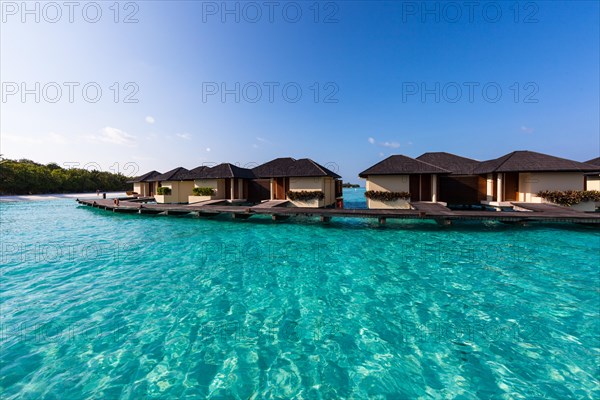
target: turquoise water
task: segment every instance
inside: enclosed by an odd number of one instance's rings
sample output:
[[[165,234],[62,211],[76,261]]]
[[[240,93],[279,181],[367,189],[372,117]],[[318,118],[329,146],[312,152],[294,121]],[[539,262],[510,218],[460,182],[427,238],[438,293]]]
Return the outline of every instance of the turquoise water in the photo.
[[[389,221],[384,228],[369,220],[335,219],[327,225],[306,217],[278,223],[258,216],[246,221],[116,214],[77,205],[73,200],[0,204],[2,237],[0,396],[4,399],[65,399],[228,398],[379,399],[444,398],[599,398],[600,346],[600,230],[574,225],[535,225],[523,228],[491,223],[472,223],[447,227],[415,221]],[[360,193],[348,193],[347,200],[360,201]]]

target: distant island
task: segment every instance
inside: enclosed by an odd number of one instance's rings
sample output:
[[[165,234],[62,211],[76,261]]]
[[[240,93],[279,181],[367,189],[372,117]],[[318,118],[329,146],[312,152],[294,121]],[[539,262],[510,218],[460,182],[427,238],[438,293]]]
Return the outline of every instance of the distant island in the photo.
[[[342,187],[345,188],[360,188],[360,185],[358,184],[354,184],[346,182],[342,184]]]
[[[127,182],[130,178],[122,174],[77,168],[64,168],[55,163],[42,164],[26,159],[14,160],[4,159],[0,165],[0,195],[60,194],[67,193],[93,192],[97,190],[108,192],[129,190],[130,186]]]

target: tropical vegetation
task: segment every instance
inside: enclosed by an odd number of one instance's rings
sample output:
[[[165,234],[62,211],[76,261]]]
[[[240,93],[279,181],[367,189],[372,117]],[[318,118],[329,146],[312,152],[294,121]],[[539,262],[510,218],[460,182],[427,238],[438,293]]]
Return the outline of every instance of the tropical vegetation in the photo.
[[[130,179],[122,174],[77,168],[64,168],[55,163],[41,164],[27,159],[13,160],[4,159],[0,165],[0,195],[16,195],[39,194],[95,192],[97,190],[106,191],[124,191],[130,189],[131,185],[126,182]]]
[[[214,189],[209,187],[194,187],[192,191],[194,196],[210,196],[214,195]]]
[[[392,201],[400,199],[409,200],[410,198],[410,193],[406,192],[399,192],[377,191],[370,190],[365,192],[365,197],[372,200],[383,201]]]
[[[569,190],[567,191],[541,191],[537,193],[537,196],[549,201],[560,205],[569,206],[577,204],[582,202],[589,201],[600,202],[600,191],[593,190],[591,191],[585,191]]]
[[[320,191],[288,191],[286,194],[289,199],[293,201],[307,201],[317,199],[321,200],[325,198],[324,192]]]

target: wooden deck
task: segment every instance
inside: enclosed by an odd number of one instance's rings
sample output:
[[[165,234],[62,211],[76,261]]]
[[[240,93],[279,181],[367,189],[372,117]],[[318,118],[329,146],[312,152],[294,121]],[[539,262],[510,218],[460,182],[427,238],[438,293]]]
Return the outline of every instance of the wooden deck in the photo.
[[[442,225],[448,225],[455,221],[461,220],[482,221],[495,221],[524,224],[531,222],[546,222],[569,223],[600,224],[600,213],[585,213],[562,207],[543,204],[518,203],[519,207],[528,209],[532,211],[454,211],[440,204],[434,203],[417,202],[413,204],[414,209],[334,209],[330,208],[266,207],[262,204],[254,206],[210,204],[144,204],[126,199],[121,200],[119,206],[115,206],[112,199],[100,200],[77,200],[79,204],[96,207],[109,211],[125,213],[177,215],[193,214],[208,217],[220,214],[228,214],[237,219],[245,219],[255,215],[270,215],[275,220],[284,219],[294,216],[315,216],[326,222],[334,217],[351,218],[371,218],[378,219],[381,224],[385,223],[387,219],[414,219],[433,220]]]

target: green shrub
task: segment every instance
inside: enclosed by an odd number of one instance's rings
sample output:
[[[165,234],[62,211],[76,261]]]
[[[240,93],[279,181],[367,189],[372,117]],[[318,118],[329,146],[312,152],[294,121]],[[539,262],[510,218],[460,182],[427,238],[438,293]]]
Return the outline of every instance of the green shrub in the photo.
[[[385,201],[392,201],[400,199],[406,200],[410,200],[410,193],[406,192],[398,192],[376,191],[370,190],[365,192],[365,197],[372,200]]]
[[[171,195],[172,191],[171,188],[167,187],[159,187],[157,190],[157,194],[160,195]]]
[[[286,194],[289,199],[293,201],[305,201],[317,199],[321,200],[325,198],[324,192],[320,191],[288,191]]]
[[[193,195],[196,196],[210,196],[214,195],[214,189],[209,187],[197,187],[193,189]]]
[[[600,191],[581,191],[569,190],[567,191],[541,191],[537,193],[537,196],[549,201],[560,205],[569,206],[577,204],[581,202],[589,201],[600,202]]]

